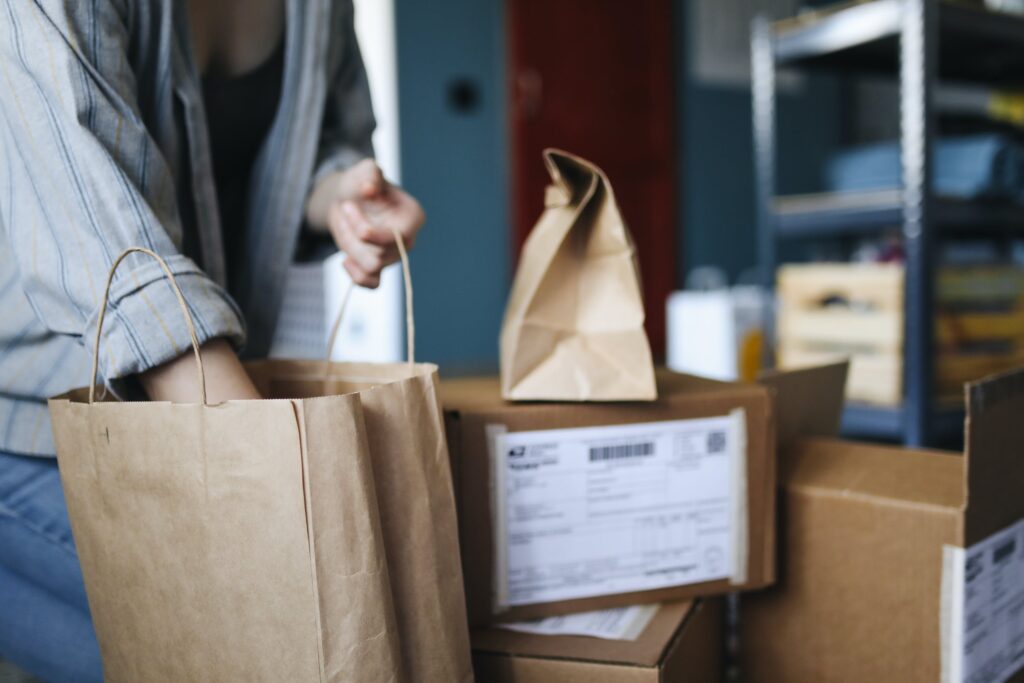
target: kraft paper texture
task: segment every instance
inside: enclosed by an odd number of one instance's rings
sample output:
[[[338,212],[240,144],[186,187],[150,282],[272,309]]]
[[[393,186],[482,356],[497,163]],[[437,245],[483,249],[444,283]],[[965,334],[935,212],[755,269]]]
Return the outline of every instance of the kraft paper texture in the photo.
[[[512,400],[615,401],[624,400],[654,400],[657,396],[651,351],[644,328],[644,309],[635,248],[615,202],[610,184],[601,169],[578,157],[549,148],[543,156],[552,180],[546,191],[546,208],[524,245],[504,317],[500,340],[500,360],[502,396]]]
[[[148,250],[134,247],[120,256],[111,269],[108,291],[116,269],[128,254],[141,253],[159,261],[176,292],[195,350],[200,391],[198,403],[94,401],[94,388],[81,389],[49,401],[61,474],[107,682],[221,681],[311,682],[472,681],[452,485],[437,391],[437,368],[428,364],[332,364],[292,361],[261,361],[247,368],[266,399],[208,404],[198,340],[184,300],[161,257]],[[96,379],[105,302],[97,326],[92,386]]]

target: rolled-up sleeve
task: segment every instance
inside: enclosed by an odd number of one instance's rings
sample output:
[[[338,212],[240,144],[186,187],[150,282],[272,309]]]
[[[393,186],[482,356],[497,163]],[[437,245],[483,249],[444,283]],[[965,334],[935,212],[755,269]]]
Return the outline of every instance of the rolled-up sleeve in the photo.
[[[331,37],[334,47],[332,51],[328,87],[315,176],[314,181],[331,172],[348,168],[363,159],[375,156],[371,139],[376,125],[366,73],[355,31],[353,6],[351,0],[341,0],[335,3],[333,20],[335,27]]]
[[[18,281],[38,318],[50,331],[74,337],[90,348],[108,269],[124,248],[143,246],[161,254],[175,274],[193,316],[200,342],[223,336],[238,346],[245,340],[241,312],[226,291],[208,278],[193,261],[180,253],[182,234],[174,177],[164,155],[146,127],[137,102],[137,84],[128,59],[130,4],[111,1],[94,3],[0,1],[0,188],[5,235],[18,263]],[[124,261],[113,282],[100,355],[107,379],[139,373],[188,351],[190,337],[173,292],[158,264],[138,253]]]

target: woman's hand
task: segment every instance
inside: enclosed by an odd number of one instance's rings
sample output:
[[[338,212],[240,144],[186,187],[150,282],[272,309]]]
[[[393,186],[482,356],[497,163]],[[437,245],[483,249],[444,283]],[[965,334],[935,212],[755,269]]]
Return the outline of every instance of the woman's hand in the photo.
[[[200,348],[204,366],[208,400],[210,404],[216,404],[229,400],[240,400],[257,399],[261,397],[231,346],[226,340],[218,338],[209,341]],[[142,386],[151,400],[181,403],[198,403],[200,395],[196,372],[196,360],[191,350],[166,363],[151,369],[139,375]]]
[[[354,282],[365,287],[376,288],[380,281],[380,274],[384,267],[398,260],[399,256],[394,235],[396,231],[401,235],[406,246],[411,248],[425,219],[425,215],[418,201],[399,187],[388,182],[373,159],[366,159],[346,170],[330,174],[319,181],[310,196],[307,206],[307,220],[315,228],[329,230],[338,246],[346,255],[344,266]]]

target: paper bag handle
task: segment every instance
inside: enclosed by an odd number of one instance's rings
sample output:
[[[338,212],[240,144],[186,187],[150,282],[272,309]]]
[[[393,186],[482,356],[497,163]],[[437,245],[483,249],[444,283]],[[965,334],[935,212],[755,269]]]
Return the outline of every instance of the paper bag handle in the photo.
[[[411,367],[415,362],[415,333],[413,307],[413,292],[408,255],[403,236],[393,225],[391,229],[398,248],[402,267],[405,301],[407,356],[407,362]],[[324,373],[325,382],[330,380],[330,359],[349,299],[355,285],[350,283],[344,294],[328,338],[324,361]]]
[[[93,404],[95,399],[95,386],[97,381],[100,351],[100,341],[112,283],[116,271],[124,259],[132,253],[139,253],[144,254],[156,260],[166,275],[177,299],[187,325],[197,365],[197,372],[202,404],[207,405],[207,397],[205,377],[199,342],[193,320],[183,295],[173,273],[162,257],[150,249],[141,247],[130,247],[122,252],[114,262],[109,271],[97,323],[92,363],[91,378],[89,389],[89,405]]]

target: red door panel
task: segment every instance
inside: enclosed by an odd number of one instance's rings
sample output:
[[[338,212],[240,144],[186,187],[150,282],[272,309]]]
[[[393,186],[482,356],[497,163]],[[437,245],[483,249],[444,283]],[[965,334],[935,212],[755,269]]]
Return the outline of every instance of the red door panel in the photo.
[[[558,147],[593,161],[607,173],[639,252],[647,314],[647,329],[656,357],[664,355],[664,300],[675,285],[676,241],[676,178],[677,154],[671,2],[661,0],[508,0],[511,106],[512,211],[516,254],[543,208],[543,191],[549,180],[540,155],[544,147]]]

